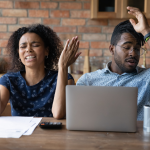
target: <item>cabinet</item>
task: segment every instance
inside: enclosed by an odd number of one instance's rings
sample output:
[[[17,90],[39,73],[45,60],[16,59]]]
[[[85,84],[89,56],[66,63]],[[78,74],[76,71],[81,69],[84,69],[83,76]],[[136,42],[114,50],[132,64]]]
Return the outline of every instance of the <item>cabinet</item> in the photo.
[[[95,0],[91,0],[91,17],[92,19],[101,18],[121,18],[121,0]],[[106,2],[108,1],[108,3]]]
[[[122,4],[121,8],[122,6],[122,11],[121,18],[130,18],[134,16],[128,14],[127,11],[126,7],[129,6],[137,7],[138,8],[144,13],[147,18],[150,17],[150,11],[148,10],[148,6],[150,6],[150,1],[148,0],[122,0]]]
[[[150,18],[150,8],[149,10],[150,4],[150,0],[91,0],[91,19],[102,18],[130,18],[134,16],[128,14],[127,11],[126,7],[129,6],[137,7],[138,8],[144,13],[147,18]]]

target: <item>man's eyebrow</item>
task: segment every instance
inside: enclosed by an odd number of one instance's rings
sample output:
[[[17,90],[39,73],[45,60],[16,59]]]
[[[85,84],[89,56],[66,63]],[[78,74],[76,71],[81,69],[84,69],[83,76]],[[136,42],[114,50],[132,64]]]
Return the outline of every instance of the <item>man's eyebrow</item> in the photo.
[[[132,44],[132,42],[128,41],[127,41],[123,43],[123,45],[126,44]]]
[[[128,41],[124,43],[123,44],[123,45],[128,44],[132,44],[132,42]],[[136,45],[137,45],[141,46],[137,41]]]

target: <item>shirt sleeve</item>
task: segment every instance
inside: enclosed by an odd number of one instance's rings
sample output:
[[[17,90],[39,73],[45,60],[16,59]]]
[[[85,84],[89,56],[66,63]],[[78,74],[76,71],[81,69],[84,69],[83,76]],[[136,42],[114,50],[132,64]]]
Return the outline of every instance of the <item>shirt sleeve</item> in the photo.
[[[10,89],[10,84],[9,79],[6,73],[5,75],[3,75],[0,79],[0,85],[1,85],[5,86],[9,91]]]
[[[74,81],[74,79],[71,74],[68,73],[68,80],[73,79]]]
[[[82,85],[86,86],[90,85],[88,83],[87,77],[87,73],[83,75],[78,79],[78,80],[76,84],[78,86]]]

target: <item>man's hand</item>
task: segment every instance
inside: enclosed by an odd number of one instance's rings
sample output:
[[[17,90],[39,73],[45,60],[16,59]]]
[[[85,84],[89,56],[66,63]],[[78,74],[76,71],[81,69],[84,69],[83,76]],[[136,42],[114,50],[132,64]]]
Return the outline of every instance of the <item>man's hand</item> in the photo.
[[[129,19],[134,28],[136,32],[143,34],[144,37],[147,33],[149,33],[150,32],[150,28],[148,24],[147,20],[143,13],[137,8],[128,6],[127,9],[129,10],[128,13],[136,17],[138,21],[138,23],[136,23],[134,19]]]

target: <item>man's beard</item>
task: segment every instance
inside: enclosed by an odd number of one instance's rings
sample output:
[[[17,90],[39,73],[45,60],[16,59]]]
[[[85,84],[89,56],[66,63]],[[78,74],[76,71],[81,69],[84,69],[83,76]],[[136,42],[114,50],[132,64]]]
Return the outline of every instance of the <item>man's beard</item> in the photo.
[[[135,71],[137,65],[136,64],[135,68],[133,68],[129,69],[125,67],[125,66],[121,61],[121,60],[118,55],[116,51],[115,50],[114,59],[114,60],[118,67],[122,72],[130,73],[134,71]],[[131,59],[135,59],[136,61],[138,60],[134,58],[136,57],[130,57],[126,59],[125,60],[125,61],[130,58]],[[138,64],[138,63],[137,62],[137,64]]]

